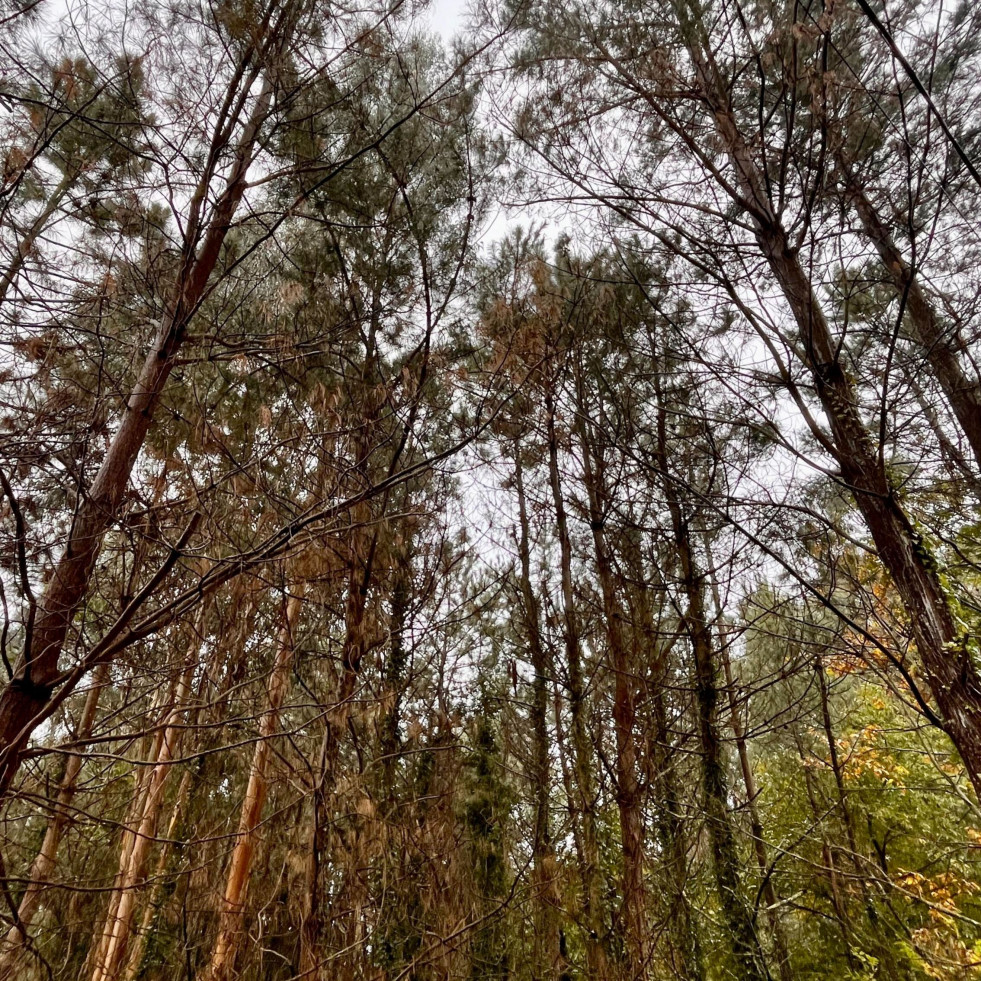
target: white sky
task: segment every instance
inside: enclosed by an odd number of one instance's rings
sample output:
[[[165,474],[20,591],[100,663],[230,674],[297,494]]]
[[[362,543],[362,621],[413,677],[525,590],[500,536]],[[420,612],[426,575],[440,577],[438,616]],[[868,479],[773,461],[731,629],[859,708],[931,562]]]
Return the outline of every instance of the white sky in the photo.
[[[440,33],[445,41],[449,41],[455,32],[462,28],[462,22],[467,6],[467,0],[433,0],[425,14],[434,29]]]

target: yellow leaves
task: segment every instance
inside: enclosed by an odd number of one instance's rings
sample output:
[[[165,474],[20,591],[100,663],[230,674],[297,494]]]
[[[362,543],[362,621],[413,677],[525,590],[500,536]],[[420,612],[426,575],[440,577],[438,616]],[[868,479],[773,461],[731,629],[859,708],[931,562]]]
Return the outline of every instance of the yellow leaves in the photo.
[[[958,981],[971,975],[964,973],[980,966],[978,944],[968,945],[959,933],[959,904],[964,898],[977,894],[979,885],[949,870],[928,876],[916,871],[900,871],[891,876],[893,884],[899,891],[927,905],[926,922],[909,933],[910,944],[903,944],[905,954],[916,969],[939,981]]]
[[[864,727],[856,733],[836,739],[836,745],[841,755],[845,780],[856,781],[866,775],[870,775],[890,785],[902,787],[909,775],[909,770],[882,748],[885,744],[885,734],[882,726],[872,723]]]
[[[959,902],[979,891],[979,885],[948,870],[929,877],[914,871],[907,871],[893,876],[893,882],[900,890],[926,903],[929,924],[912,931],[911,938],[918,952],[927,956],[919,966],[930,976],[943,981],[964,976],[960,972],[966,967],[977,966],[977,952],[966,946],[959,934],[958,927]]]

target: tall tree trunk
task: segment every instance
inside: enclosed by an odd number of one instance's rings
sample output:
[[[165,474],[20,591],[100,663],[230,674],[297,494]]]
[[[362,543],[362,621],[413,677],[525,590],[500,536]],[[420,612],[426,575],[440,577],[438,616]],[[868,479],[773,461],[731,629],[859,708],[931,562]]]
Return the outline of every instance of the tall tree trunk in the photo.
[[[706,611],[704,578],[697,567],[688,535],[688,522],[682,518],[675,522],[678,556],[687,606],[684,616],[686,630],[694,657],[696,702],[707,830],[712,848],[714,872],[722,910],[731,938],[733,951],[745,978],[762,981],[770,977],[748,905],[742,892],[740,866],[734,829],[728,807],[728,791],[718,715],[719,690],[716,663]]]
[[[880,899],[889,903],[880,883],[873,879],[871,883],[867,868],[863,867],[864,856],[859,850],[854,816],[847,792],[843,768],[835,739],[828,684],[821,655],[817,653],[814,658],[815,678],[817,682],[821,712],[822,724],[828,751],[828,760],[834,780],[839,813],[845,836],[846,849],[829,845],[829,855],[835,855],[847,850],[847,860],[852,867],[854,879],[861,894],[873,950],[879,962],[878,971],[885,979],[899,979],[905,972],[897,963],[891,940],[892,928],[880,915],[873,901],[873,891],[878,893]]]
[[[178,754],[185,730],[183,719],[192,687],[193,674],[199,663],[200,643],[204,635],[208,607],[204,605],[201,610],[196,628],[197,642],[191,645],[175,689],[171,707],[164,717],[154,749],[149,774],[138,789],[132,823],[123,830],[119,868],[100,940],[95,951],[90,981],[116,981],[123,966],[137,904],[144,879],[144,872],[149,851],[156,838],[157,827],[164,800],[165,785],[172,769],[174,757]]]
[[[690,874],[688,836],[682,811],[682,800],[673,756],[664,689],[655,678],[650,700],[654,723],[654,737],[655,749],[652,760],[659,802],[658,830],[667,867],[670,901],[670,912],[680,954],[679,976],[690,981],[701,981],[704,977],[696,916],[686,894],[686,884]]]
[[[977,468],[981,472],[981,378],[968,376],[956,352],[967,346],[956,330],[948,331],[924,290],[914,269],[905,259],[893,238],[887,221],[881,216],[843,156],[839,153],[839,163],[845,175],[845,191],[852,202],[866,234],[878,253],[894,285],[922,352],[971,448]]]
[[[728,631],[724,624],[724,610],[718,581],[714,571],[708,573],[717,624],[718,650],[725,680],[730,726],[735,742],[746,799],[746,809],[749,815],[754,850],[761,878],[761,894],[765,905],[765,915],[771,932],[774,956],[781,981],[793,981],[788,942],[778,906],[778,900],[771,873],[768,852],[757,800],[759,791],[749,754],[748,742],[740,713],[736,684],[729,652],[731,643]],[[709,533],[703,529],[703,541],[709,568],[715,570],[715,563]]]
[[[841,874],[838,868],[836,857],[825,832],[826,809],[819,804],[815,782],[811,767],[813,760],[807,753],[802,735],[796,724],[792,724],[791,729],[804,779],[804,785],[811,811],[813,826],[821,830],[823,867],[818,870],[827,877],[830,899],[836,922],[841,933],[849,968],[856,969],[858,963],[853,952],[853,927],[841,885]]]
[[[933,561],[906,513],[861,417],[855,387],[840,362],[839,349],[811,283],[769,199],[766,182],[750,147],[743,137],[729,105],[724,84],[696,15],[689,12],[689,0],[679,0],[679,9],[701,92],[734,171],[740,198],[735,202],[749,214],[755,226],[757,243],[795,318],[804,358],[832,433],[831,449],[839,465],[843,481],[851,491],[873,539],[880,558],[893,580],[910,620],[913,635],[943,727],[958,750],[977,795],[981,798],[981,680],[964,635],[958,630]],[[814,434],[827,445],[823,433]]]
[[[514,449],[515,471],[515,486],[519,511],[519,538],[518,547],[520,566],[519,583],[525,617],[525,638],[529,646],[534,677],[531,708],[532,748],[531,780],[534,798],[533,859],[534,891],[533,932],[534,959],[532,979],[554,979],[561,973],[560,941],[552,879],[558,870],[551,838],[549,807],[550,771],[550,743],[547,725],[548,693],[548,678],[554,669],[541,634],[540,606],[531,578],[530,555],[530,532],[520,444],[516,439]]]
[[[581,823],[583,912],[587,929],[585,942],[587,966],[590,978],[603,981],[610,975],[606,952],[603,889],[596,822],[596,791],[593,777],[594,757],[587,728],[585,691],[580,634],[576,611],[572,569],[572,547],[559,466],[554,397],[550,389],[546,389],[549,482],[552,494],[560,556],[563,637],[568,675],[568,692],[576,792],[574,802],[574,821]]]
[[[405,673],[407,661],[406,632],[412,594],[412,547],[407,545],[397,550],[393,560],[395,566],[389,621],[389,637],[388,660],[385,670],[385,681],[390,702],[382,717],[379,743],[382,755],[384,805],[386,817],[395,818],[397,809],[396,768],[402,754],[401,725],[402,701],[405,696]]]
[[[267,685],[266,708],[260,720],[258,736],[240,816],[237,839],[229,865],[219,921],[219,927],[206,977],[211,981],[231,981],[240,940],[248,885],[251,874],[257,836],[268,787],[268,764],[271,742],[278,729],[282,704],[289,684],[289,677],[294,658],[296,629],[302,607],[305,585],[301,582],[292,591],[286,604],[274,661]]]
[[[693,981],[701,981],[703,974],[695,916],[686,893],[686,884],[689,876],[688,837],[682,812],[682,802],[669,723],[667,698],[670,652],[675,642],[663,643],[650,599],[648,584],[651,577],[644,563],[639,543],[631,536],[625,536],[624,551],[629,576],[634,584],[632,597],[639,647],[647,652],[646,677],[644,699],[649,706],[653,728],[647,755],[650,785],[657,791],[657,832],[662,851],[670,929],[676,949],[673,970],[679,977]],[[664,587],[663,580],[657,584]]]
[[[364,624],[367,600],[377,543],[377,530],[366,544],[364,528],[354,528],[349,548],[347,595],[345,611],[345,636],[341,653],[341,669],[337,695],[333,706],[327,714],[313,797],[303,910],[300,935],[300,973],[314,981],[320,977],[323,963],[321,952],[323,925],[322,894],[323,866],[329,855],[330,828],[335,810],[335,794],[343,732],[349,725],[351,709],[362,661],[366,651]],[[365,519],[365,513],[354,514],[354,521]],[[343,932],[343,924],[333,923],[334,928]]]
[[[759,792],[749,755],[747,738],[742,724],[728,647],[728,640],[723,634],[719,639],[719,649],[726,685],[730,724],[736,745],[746,798],[746,805],[749,816],[754,849],[762,883],[762,897],[766,906],[765,913],[772,935],[774,956],[781,981],[793,981],[786,935],[778,906],[778,900],[772,879],[767,846],[763,834],[763,827],[757,802]],[[716,598],[717,609],[722,611]]]
[[[743,895],[736,838],[729,810],[723,746],[718,719],[718,697],[717,662],[707,610],[707,592],[705,576],[699,568],[691,537],[691,519],[675,483],[674,470],[669,454],[667,421],[668,405],[659,381],[655,380],[657,402],[655,455],[673,531],[674,545],[686,607],[682,616],[683,626],[693,654],[697,719],[706,825],[712,850],[715,881],[734,956],[746,981],[768,981],[770,976],[750,910]]]
[[[620,823],[623,863],[622,904],[628,977],[633,981],[647,977],[650,956],[644,875],[644,838],[635,728],[639,682],[638,667],[628,648],[624,630],[624,615],[616,590],[616,582],[605,531],[607,493],[601,462],[582,425],[580,429],[585,482],[594,549],[595,565],[601,591],[604,625],[614,678],[613,716],[616,750],[616,797]],[[580,403],[586,402],[580,391]]]
[[[171,812],[164,843],[161,847],[154,872],[153,883],[146,898],[142,920],[130,949],[125,968],[121,975],[123,981],[136,981],[143,962],[156,915],[171,846],[186,808],[192,781],[192,773],[189,768],[183,775]]]

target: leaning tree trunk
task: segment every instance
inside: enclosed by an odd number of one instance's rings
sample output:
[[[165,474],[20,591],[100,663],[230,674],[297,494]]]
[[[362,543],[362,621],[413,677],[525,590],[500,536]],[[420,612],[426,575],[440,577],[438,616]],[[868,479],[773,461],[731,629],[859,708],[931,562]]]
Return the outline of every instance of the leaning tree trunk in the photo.
[[[757,244],[786,300],[795,320],[803,359],[831,430],[831,445],[845,485],[849,488],[870,532],[881,561],[890,574],[909,617],[913,635],[943,728],[960,754],[977,795],[981,798],[981,676],[969,650],[969,639],[959,631],[933,561],[904,508],[862,418],[855,387],[841,363],[839,347],[805,269],[769,199],[766,182],[752,150],[741,133],[727,98],[724,82],[704,39],[702,27],[687,10],[688,0],[679,0],[679,8],[701,95],[712,116],[718,137],[732,165],[738,190],[736,202],[753,220]]]
[[[267,82],[244,126],[227,179],[212,208],[209,221],[203,213],[217,161],[228,138],[224,131],[227,120],[217,122],[209,165],[194,194],[187,229],[187,251],[159,327],[101,465],[91,485],[78,495],[79,502],[66,545],[40,600],[29,644],[16,664],[13,676],[0,693],[0,798],[6,793],[20,765],[22,753],[32,732],[41,723],[59,678],[59,659],[72,623],[83,603],[107,529],[117,517],[128,482],[151,425],[153,417],[196,310],[204,296],[232,222],[247,187],[247,175],[257,147],[259,133],[269,111],[273,87]],[[234,84],[251,88],[259,78],[259,67],[234,73]]]
[[[966,346],[958,334],[950,335],[922,286],[914,269],[905,259],[893,238],[888,224],[879,213],[844,158],[839,154],[839,162],[846,176],[846,193],[852,202],[867,236],[877,251],[899,297],[922,352],[971,448],[977,468],[981,472],[981,378],[968,376],[956,352]]]

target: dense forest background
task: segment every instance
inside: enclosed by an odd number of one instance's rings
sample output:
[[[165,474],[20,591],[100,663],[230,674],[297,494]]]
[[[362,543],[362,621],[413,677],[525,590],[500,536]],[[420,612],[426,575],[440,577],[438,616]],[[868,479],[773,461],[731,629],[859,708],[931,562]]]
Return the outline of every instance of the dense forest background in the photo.
[[[981,8],[957,0],[482,0],[451,44],[439,39],[416,0],[2,0],[0,29],[0,979],[112,981],[577,981],[961,981],[981,974]]]

